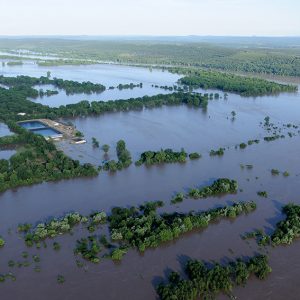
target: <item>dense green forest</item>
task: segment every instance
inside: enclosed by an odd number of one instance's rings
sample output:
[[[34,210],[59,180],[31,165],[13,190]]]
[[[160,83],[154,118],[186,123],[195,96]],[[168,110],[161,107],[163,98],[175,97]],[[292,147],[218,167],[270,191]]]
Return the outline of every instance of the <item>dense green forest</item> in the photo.
[[[179,273],[175,272],[171,272],[169,276],[169,283],[167,284],[161,283],[157,288],[157,292],[162,300],[183,299],[195,300],[198,299],[214,299],[219,294],[224,293],[230,297],[234,285],[245,285],[252,274],[261,280],[265,279],[272,270],[268,263],[268,258],[263,255],[258,255],[247,259],[238,259],[234,261],[231,261],[224,266],[215,262],[211,263],[195,260],[188,260],[185,267],[185,272],[187,279],[182,279]]]
[[[122,41],[114,40],[83,40],[34,38],[20,39],[8,39],[2,38],[0,41],[0,48],[4,51],[9,51],[19,49],[25,49],[46,54],[52,53],[68,59],[70,63],[78,64],[91,63],[89,60],[98,61],[106,61],[129,64],[148,64],[166,66],[188,66],[234,72],[245,72],[291,76],[300,76],[300,49],[294,40],[288,44],[284,38],[281,42],[279,37],[273,44],[269,39],[265,43],[265,47],[261,47],[263,41],[253,43],[249,37],[245,48],[245,40],[239,43],[226,42],[225,37],[222,41],[212,43],[211,39],[204,42],[192,42],[181,40],[177,41],[141,40],[127,40]],[[68,64],[63,60],[57,60],[55,63]]]
[[[265,80],[264,79],[254,78],[223,73],[212,71],[189,71],[187,70],[183,73],[192,73],[180,79],[180,83],[188,86],[192,88],[217,89],[226,92],[232,92],[237,93],[243,96],[258,96],[267,95],[278,94],[282,92],[297,92],[297,86],[276,83]],[[171,71],[175,72],[179,72],[181,70],[172,68]]]
[[[45,181],[51,181],[82,176],[94,176],[98,174],[96,170],[91,164],[85,164],[81,165],[79,161],[73,160],[66,156],[62,151],[58,151],[53,143],[45,140],[42,136],[34,134],[20,127],[14,123],[9,123],[10,128],[17,133],[14,135],[0,138],[0,146],[3,145],[17,146],[21,147],[21,151],[17,151],[9,160],[1,159],[0,162],[0,190],[1,192],[11,188],[38,183]]]

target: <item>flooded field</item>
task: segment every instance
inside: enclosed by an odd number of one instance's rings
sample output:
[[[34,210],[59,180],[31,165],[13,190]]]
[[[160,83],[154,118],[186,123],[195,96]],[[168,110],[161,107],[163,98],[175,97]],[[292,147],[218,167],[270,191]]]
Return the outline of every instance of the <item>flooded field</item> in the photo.
[[[283,218],[281,207],[290,202],[300,204],[300,155],[300,134],[268,143],[262,140],[264,136],[271,135],[259,124],[269,115],[271,122],[280,127],[288,123],[299,125],[300,93],[256,98],[243,98],[230,93],[227,99],[211,100],[206,110],[183,106],[146,109],[142,111],[106,114],[98,117],[79,118],[71,120],[84,135],[88,143],[83,145],[57,144],[71,157],[98,165],[104,159],[103,151],[92,147],[91,138],[96,137],[100,144],[110,144],[109,159],[116,159],[115,148],[118,139],[124,139],[135,161],[143,151],[164,148],[179,150],[183,147],[188,152],[199,151],[203,156],[200,160],[162,166],[142,167],[132,166],[115,174],[104,172],[94,179],[79,179],[40,184],[8,191],[0,195],[0,234],[8,243],[0,252],[0,271],[5,273],[11,270],[8,266],[8,260],[22,261],[22,251],[28,251],[30,255],[39,254],[41,258],[41,273],[33,272],[34,265],[11,269],[18,280],[0,283],[1,299],[96,299],[156,299],[155,286],[172,270],[183,271],[183,263],[189,258],[226,262],[231,259],[269,252],[270,262],[273,272],[264,282],[252,278],[244,288],[235,288],[232,293],[239,299],[298,299],[297,290],[300,272],[300,241],[295,241],[292,246],[260,249],[254,241],[247,242],[241,239],[241,235],[255,229],[263,229],[268,234],[272,233],[275,224]],[[47,249],[27,248],[16,232],[18,224],[28,222],[36,224],[53,216],[58,217],[73,210],[86,215],[95,210],[103,210],[109,213],[112,207],[137,205],[153,200],[162,200],[166,205],[158,211],[177,212],[200,211],[229,204],[235,201],[256,201],[257,211],[231,221],[225,220],[213,224],[201,231],[194,231],[156,249],[146,250],[143,255],[131,249],[120,264],[104,258],[97,266],[86,261],[83,268],[77,268],[73,251],[77,239],[87,235],[87,231],[78,226],[72,235],[65,235],[54,239],[61,243],[61,250],[57,252],[52,249],[52,241],[47,241]],[[132,82],[145,82],[143,89],[121,91],[117,98],[124,98],[124,91],[130,97],[136,97],[135,91],[152,94],[145,86],[153,83],[173,85],[179,76],[163,72],[137,68],[114,66],[97,66],[41,68],[33,64],[1,69],[1,74],[14,76],[20,74],[35,76],[45,75],[49,68],[53,76],[76,80],[89,80],[107,85]],[[204,186],[222,177],[238,180],[239,190],[238,194],[197,200],[188,199],[176,206],[168,204],[176,192],[184,192],[190,188]],[[261,143],[249,146],[245,150],[235,149],[236,145],[251,139],[260,139]],[[50,102],[57,97],[57,103],[66,104],[68,96],[75,101],[76,96],[60,95],[46,98]],[[226,147],[224,157],[209,157],[209,150]],[[289,172],[290,176],[284,177],[281,172],[277,177],[270,173],[273,168]],[[56,276],[61,273],[67,280],[63,285],[56,285]],[[268,191],[268,198],[261,198],[256,195],[259,190]],[[241,163],[254,165],[251,170],[241,168]],[[105,92],[100,95],[90,95],[100,101]],[[106,232],[107,228],[103,226],[96,234]],[[1,128],[1,135],[7,134],[5,127]],[[237,112],[233,121],[231,111]]]

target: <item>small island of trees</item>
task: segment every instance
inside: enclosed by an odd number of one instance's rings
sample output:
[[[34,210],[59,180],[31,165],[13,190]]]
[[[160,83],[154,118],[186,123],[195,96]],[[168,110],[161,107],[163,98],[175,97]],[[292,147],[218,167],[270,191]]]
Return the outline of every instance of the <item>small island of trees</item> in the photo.
[[[230,296],[232,290],[235,285],[245,285],[252,274],[261,280],[265,279],[272,270],[269,265],[267,257],[263,255],[257,255],[246,260],[240,259],[235,260],[228,263],[224,266],[215,262],[209,264],[202,261],[194,260],[190,260],[186,263],[185,272],[187,279],[182,279],[179,273],[173,272],[169,275],[169,283],[163,283],[159,284],[156,290],[161,300],[182,299],[186,299],[195,300],[200,298],[203,299],[213,299],[222,292]]]

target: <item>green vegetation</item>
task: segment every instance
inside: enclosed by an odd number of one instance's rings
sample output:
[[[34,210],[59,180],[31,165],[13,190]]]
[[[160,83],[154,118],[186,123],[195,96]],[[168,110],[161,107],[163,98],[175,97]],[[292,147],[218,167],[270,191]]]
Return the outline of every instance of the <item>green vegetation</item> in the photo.
[[[71,231],[72,228],[82,222],[83,218],[84,217],[77,213],[70,213],[59,219],[55,219],[55,218],[50,220],[46,223],[40,223],[34,228],[29,232],[25,233],[25,241],[27,246],[31,246],[35,243],[42,241],[48,238],[53,238],[57,236]]]
[[[258,230],[251,232],[247,233],[242,237],[243,239],[256,238],[258,245],[263,246],[271,245],[276,246],[284,244],[290,245],[296,239],[300,237],[300,205],[295,204],[291,203],[286,205],[282,208],[282,213],[286,215],[285,219],[281,221],[276,224],[274,232],[271,236],[264,234],[262,230]]]
[[[13,123],[9,122],[8,124],[10,128],[16,132],[17,134],[0,138],[0,145],[8,145],[17,146],[22,145],[23,151],[18,152],[15,154],[8,160],[0,159],[0,191],[4,191],[8,189],[26,185],[30,185],[36,183],[40,183],[44,181],[50,181],[73,178],[83,176],[93,176],[97,175],[97,171],[92,165],[88,164],[80,165],[79,161],[73,160],[66,156],[62,151],[58,151],[51,141],[46,141],[42,136],[33,134],[33,133],[26,130]]]
[[[119,161],[119,163],[121,163],[123,168],[126,168],[132,163],[131,156],[130,152],[126,149],[126,144],[124,140],[119,140],[117,143],[116,150]]]
[[[172,198],[171,203],[172,204],[174,204],[179,203],[183,201],[185,196],[184,195],[183,193],[178,193]]]
[[[223,156],[224,154],[225,148],[220,148],[217,150],[211,150],[210,152],[210,156]]]
[[[111,252],[110,256],[112,260],[118,261],[122,260],[123,256],[127,253],[127,248],[125,247],[119,247],[121,248],[116,248]]]
[[[240,149],[245,149],[247,146],[247,144],[243,143],[242,143],[239,145]]]
[[[59,94],[59,92],[54,90],[49,90],[43,91],[45,90],[41,89],[38,91],[38,96],[41,97],[45,97],[43,96],[49,97],[53,95],[55,95]]]
[[[25,233],[24,239],[27,246],[33,246],[35,243],[39,249],[41,242],[51,237],[51,239],[63,234],[70,233],[74,227],[80,224],[87,224],[87,229],[90,231],[95,231],[97,227],[102,224],[106,223],[107,217],[105,212],[101,211],[99,212],[94,212],[87,216],[83,216],[78,213],[69,213],[64,216],[60,218],[53,218],[45,222],[39,223],[34,227],[30,224],[24,224],[18,226],[18,231]],[[57,242],[53,242],[53,250],[60,250],[60,244]]]
[[[256,239],[257,244],[260,246],[267,246],[271,244],[271,239],[269,235],[264,234],[262,230],[254,230],[256,231],[249,232],[242,236],[242,239],[246,240],[247,239]]]
[[[117,170],[121,170],[122,168],[121,164],[118,164],[115,160],[111,160],[107,162],[106,162],[103,167],[104,170],[112,172],[116,172]]]
[[[16,277],[11,273],[10,272],[6,274],[0,274],[0,283],[3,282],[7,281],[5,280],[7,279],[11,279],[12,281],[16,281]]]
[[[201,154],[197,153],[198,152],[194,152],[189,154],[189,158],[192,160],[196,160],[201,158]]]
[[[120,84],[116,87],[120,90],[126,89],[130,89],[137,88],[137,87],[141,88],[143,87],[143,83],[135,84],[132,83],[128,84]]]
[[[108,153],[110,148],[110,146],[106,144],[105,143],[102,147],[102,150],[106,153]]]
[[[9,61],[5,64],[8,66],[16,66],[23,65],[23,62],[21,61]]]
[[[99,148],[99,141],[94,137],[92,137],[92,143],[94,148]]]
[[[253,96],[259,96],[277,94],[281,92],[297,92],[297,86],[287,85],[268,81],[263,79],[241,76],[232,74],[222,73],[214,71],[196,71],[189,75],[180,79],[180,83],[188,86],[192,88],[217,89],[227,92],[234,92],[246,97]]]
[[[292,243],[294,239],[298,238],[300,235],[300,206],[295,204],[289,204],[285,206],[284,206],[282,210],[283,213],[286,214],[286,218],[284,220],[277,223],[276,228],[274,232],[271,236],[272,243],[275,245],[286,244],[290,244]]]
[[[114,160],[109,161],[104,164],[103,168],[104,170],[114,172],[118,170],[123,170],[121,169],[129,167],[132,163],[131,155],[129,151],[127,150],[125,141],[123,140],[119,140],[117,143],[116,150],[118,158],[118,162],[117,162]]]
[[[55,78],[51,79],[48,77],[42,76],[39,78],[31,77],[22,75],[15,77],[5,77],[2,75],[0,75],[0,83],[9,87],[13,88],[17,90],[30,90],[33,94],[36,90],[31,87],[38,85],[52,85],[56,87],[65,91],[67,95],[81,93],[99,93],[104,91],[105,87],[100,84],[95,84],[91,82],[78,82],[70,80],[66,80]],[[36,97],[40,94],[36,93],[37,94],[32,97]]]
[[[99,239],[95,236],[88,236],[88,238],[82,238],[79,240],[77,240],[77,244],[75,249],[74,252],[75,254],[80,255],[85,259],[90,261],[93,263],[99,263],[100,261],[100,257],[99,259],[98,254],[102,251]]]
[[[188,279],[181,279],[179,273],[173,272],[169,275],[169,284],[159,284],[157,288],[157,293],[162,300],[181,299],[214,299],[219,294],[223,293],[230,295],[234,285],[245,285],[250,276],[253,274],[261,280],[265,279],[272,270],[268,264],[268,260],[266,256],[261,255],[257,255],[245,261],[238,259],[229,263],[225,266],[223,266],[218,263],[213,263],[207,264],[201,261],[195,260],[190,260],[186,263],[185,272]]]
[[[261,197],[267,198],[268,196],[267,192],[265,191],[261,191],[257,192],[257,195]]]
[[[65,277],[62,275],[58,275],[57,277],[57,281],[59,284],[63,284],[65,281]]]
[[[264,137],[264,140],[268,142],[274,141],[281,138],[285,138],[285,136],[283,135],[274,135],[272,136],[268,136]]]
[[[255,143],[256,144],[257,144],[261,141],[257,139],[254,140],[250,140],[246,143],[249,145],[251,145]]]
[[[39,266],[35,266],[34,269],[35,272],[40,273],[41,271],[41,267]]]
[[[184,104],[195,107],[206,107],[208,102],[208,95],[185,93],[180,92],[164,95],[160,94],[151,97],[147,96],[125,100],[106,101],[94,101],[90,103],[89,101],[83,101],[73,104],[69,104],[65,106],[56,107],[51,107],[30,101],[26,98],[34,98],[38,96],[39,92],[30,86],[22,84],[22,78],[16,77],[13,82],[15,86],[11,87],[8,89],[0,88],[0,120],[5,122],[10,121],[18,121],[28,119],[37,119],[42,118],[57,119],[63,117],[70,117],[94,115],[100,115],[107,112],[111,112],[135,110],[141,110],[145,108],[152,108],[166,106],[180,105]],[[0,77],[0,83],[5,81],[6,77]],[[26,113],[25,117],[17,114],[21,112]]]
[[[11,267],[11,268],[15,266],[15,262],[13,260],[9,260],[8,262],[8,266]]]
[[[96,230],[97,226],[102,224],[106,223],[107,218],[106,213],[102,211],[103,212],[95,212],[91,214],[90,215],[88,220],[88,218],[84,217],[82,222],[85,223],[87,223],[89,219],[90,220],[89,224],[88,225],[88,229],[90,232],[94,232]]]
[[[5,243],[5,241],[0,235],[0,248],[4,247]]]
[[[157,247],[162,243],[176,239],[181,235],[194,229],[198,229],[207,227],[209,223],[217,220],[221,218],[236,218],[239,214],[252,212],[256,207],[255,202],[242,202],[220,208],[212,209],[205,212],[192,212],[185,214],[176,213],[168,214],[167,213],[160,215],[156,213],[156,208],[163,204],[160,202],[151,202],[137,208],[136,207],[126,208],[116,207],[112,209],[112,213],[109,217],[109,224],[112,240],[122,242],[126,246],[136,247],[142,252],[151,247]]]
[[[67,65],[65,66],[72,65],[87,65],[94,64],[93,62],[85,60],[60,59],[56,59],[58,60],[38,60],[37,63],[40,66],[47,67],[58,66],[62,66]]]
[[[274,176],[279,175],[280,171],[279,173],[279,170],[275,169],[272,169],[271,172],[272,176],[273,174]]]
[[[186,162],[186,159],[188,155],[183,148],[180,152],[176,152],[171,149],[167,149],[165,150],[161,149],[161,150],[157,152],[151,151],[147,151],[141,154],[140,158],[135,164],[138,166],[145,164],[149,166],[152,165],[156,164],[171,163],[182,163]]]
[[[53,250],[58,251],[59,251],[61,247],[59,243],[58,242],[54,242],[53,245]]]
[[[22,232],[26,233],[27,232],[32,228],[32,224],[26,223],[22,224],[19,224],[18,227],[18,232]]]
[[[191,197],[195,199],[203,198],[225,194],[231,193],[232,194],[237,192],[238,190],[238,185],[237,181],[228,179],[226,178],[220,178],[213,182],[210,186],[206,186],[200,189],[191,189],[188,194]]]
[[[40,262],[40,257],[37,255],[33,255],[32,257],[34,262],[36,263]]]
[[[166,65],[182,67],[216,69],[224,71],[270,74],[288,76],[300,76],[299,43],[299,38],[284,38],[271,40],[270,38],[227,38],[227,40],[222,38],[197,38],[169,39],[164,40],[154,39],[148,41],[142,40],[125,41],[115,40],[110,41],[106,40],[53,39],[37,38],[16,39],[2,38],[0,41],[0,48],[6,52],[17,49],[25,49],[46,55],[50,53],[55,54],[64,59],[49,60],[44,62],[40,59],[37,63],[45,65],[90,64],[99,61],[103,61],[127,64],[137,64]],[[16,58],[7,56],[12,60]]]

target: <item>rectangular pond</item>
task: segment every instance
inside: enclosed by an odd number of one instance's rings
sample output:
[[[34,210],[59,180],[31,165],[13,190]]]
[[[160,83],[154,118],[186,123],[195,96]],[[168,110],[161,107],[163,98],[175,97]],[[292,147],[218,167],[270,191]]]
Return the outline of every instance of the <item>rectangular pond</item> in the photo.
[[[28,130],[33,130],[37,129],[46,128],[47,126],[43,123],[39,121],[27,121],[25,122],[20,122],[19,125],[24,128]]]
[[[26,121],[24,122],[19,122],[19,125],[24,128],[36,134],[39,134],[47,138],[51,137],[52,138],[58,138],[62,137],[62,133],[59,131],[55,129],[50,127],[42,122],[38,121]]]
[[[62,135],[62,133],[57,130],[54,129],[49,127],[45,127],[45,128],[32,129],[31,131],[36,134],[39,134],[45,137],[50,137],[54,138],[57,137],[61,137]]]

